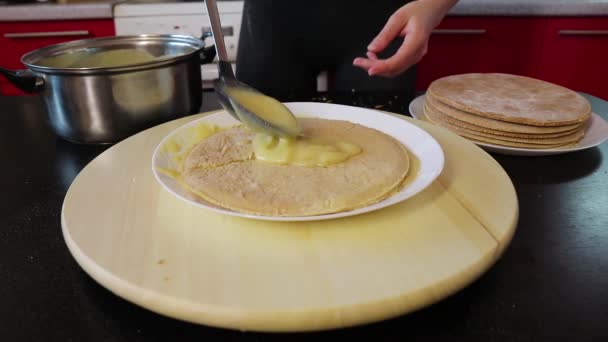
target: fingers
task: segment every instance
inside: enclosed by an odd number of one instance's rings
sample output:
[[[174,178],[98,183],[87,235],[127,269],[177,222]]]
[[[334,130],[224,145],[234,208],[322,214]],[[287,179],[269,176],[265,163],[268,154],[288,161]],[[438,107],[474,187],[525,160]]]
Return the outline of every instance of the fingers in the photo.
[[[389,19],[381,31],[372,41],[368,46],[368,50],[377,53],[385,49],[390,43],[394,39],[401,33],[405,25],[407,19],[404,11],[398,10]]]
[[[411,67],[415,63],[419,62],[426,53],[428,44],[428,36],[423,29],[417,27],[415,21],[411,21],[406,28],[407,33],[401,46],[394,55],[387,59],[378,59],[374,52],[367,52],[367,58],[356,58],[352,64],[367,71],[370,76],[374,76],[395,77]]]
[[[355,58],[353,62],[353,65],[361,68],[367,71],[378,63],[378,58],[376,54],[372,52],[366,52],[367,58],[368,59],[359,57],[360,58]]]
[[[353,65],[361,68],[367,71],[370,76],[375,76],[394,77],[400,74],[422,59],[427,50],[429,36],[433,25],[429,25],[429,13],[428,3],[413,2],[404,6],[392,15],[379,34],[372,41],[368,47],[367,58],[354,58]],[[385,59],[378,59],[376,54],[385,49],[399,35],[405,37],[401,45],[395,54],[389,58]]]
[[[378,60],[374,60],[366,58],[359,57],[354,59],[353,64],[353,65],[361,68],[367,71],[371,68],[376,65],[377,61]]]
[[[370,76],[378,75],[379,76],[394,77],[408,69],[413,65],[421,60],[426,53],[428,41],[428,37],[419,31],[414,31],[407,34],[402,44],[395,54],[388,59],[372,61],[371,65],[367,70]]]

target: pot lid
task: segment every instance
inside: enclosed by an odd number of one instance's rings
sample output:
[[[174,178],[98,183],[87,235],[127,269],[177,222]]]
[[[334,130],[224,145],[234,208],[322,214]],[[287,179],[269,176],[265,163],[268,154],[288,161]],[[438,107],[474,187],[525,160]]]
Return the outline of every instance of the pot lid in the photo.
[[[45,73],[89,73],[121,71],[130,71],[161,66],[185,59],[196,53],[200,53],[205,44],[203,40],[191,36],[173,35],[135,35],[131,36],[116,36],[79,40],[47,46],[27,53],[21,59],[22,63],[32,70]]]

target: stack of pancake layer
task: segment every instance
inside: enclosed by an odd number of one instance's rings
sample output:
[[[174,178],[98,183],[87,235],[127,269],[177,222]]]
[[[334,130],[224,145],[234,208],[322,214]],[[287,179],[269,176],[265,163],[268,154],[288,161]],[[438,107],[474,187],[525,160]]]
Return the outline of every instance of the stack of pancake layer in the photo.
[[[523,76],[493,73],[486,74],[473,73],[445,77],[432,82],[425,97],[424,113],[427,120],[476,142],[487,143],[509,147],[537,149],[557,148],[573,145],[583,138],[587,124],[591,115],[591,107],[586,99],[572,90],[547,82]]]

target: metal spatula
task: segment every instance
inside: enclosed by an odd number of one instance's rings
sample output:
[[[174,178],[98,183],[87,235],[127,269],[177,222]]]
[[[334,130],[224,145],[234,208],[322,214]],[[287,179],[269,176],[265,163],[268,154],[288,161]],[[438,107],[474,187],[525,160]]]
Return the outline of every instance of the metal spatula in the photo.
[[[269,97],[244,83],[237,80],[234,74],[230,63],[228,60],[220,19],[217,7],[216,0],[205,0],[216,48],[219,61],[218,67],[219,73],[219,78],[214,81],[214,88],[221,104],[233,117],[254,130],[285,137],[296,137],[299,133],[299,128],[295,130],[287,129],[263,119],[261,116],[249,110],[240,102],[234,97],[230,95],[231,90],[237,90],[250,92],[258,96]],[[282,103],[273,99],[277,106],[282,106],[285,110],[285,114],[295,117]]]

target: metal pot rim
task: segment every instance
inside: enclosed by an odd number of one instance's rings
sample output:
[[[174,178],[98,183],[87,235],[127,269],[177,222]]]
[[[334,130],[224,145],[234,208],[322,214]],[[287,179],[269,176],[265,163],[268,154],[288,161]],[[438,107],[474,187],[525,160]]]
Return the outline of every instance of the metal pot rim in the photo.
[[[83,39],[50,45],[28,52],[21,57],[21,62],[33,71],[44,73],[81,74],[133,71],[152,68],[168,65],[189,58],[195,54],[199,54],[205,46],[205,41],[191,36],[183,35],[153,35],[143,34],[141,35],[125,35]],[[36,65],[37,62],[44,58],[82,49],[109,46],[121,43],[130,42],[140,42],[143,41],[158,41],[170,43],[182,43],[190,46],[192,51],[182,54],[158,59],[153,61],[112,67],[67,68],[61,68]]]

